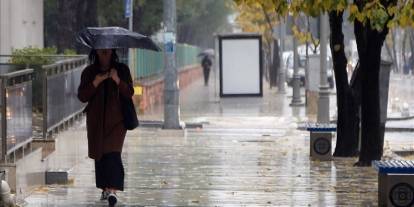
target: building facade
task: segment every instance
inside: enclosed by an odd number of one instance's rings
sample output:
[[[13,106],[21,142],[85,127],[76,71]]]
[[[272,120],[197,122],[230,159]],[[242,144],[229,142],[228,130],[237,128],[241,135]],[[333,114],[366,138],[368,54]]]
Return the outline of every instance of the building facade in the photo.
[[[44,45],[43,4],[43,0],[0,0],[0,54],[4,55],[11,54],[12,50],[29,46],[38,47],[43,47]]]

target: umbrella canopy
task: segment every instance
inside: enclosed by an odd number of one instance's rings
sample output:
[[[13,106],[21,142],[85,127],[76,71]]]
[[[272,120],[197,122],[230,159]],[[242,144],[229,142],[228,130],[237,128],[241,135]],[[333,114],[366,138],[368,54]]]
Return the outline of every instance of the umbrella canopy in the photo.
[[[214,49],[207,49],[203,51],[198,54],[199,57],[210,56],[210,57],[214,57],[215,55]]]
[[[144,35],[134,32],[128,30],[124,28],[118,27],[88,27],[83,30],[79,32],[76,38],[77,41],[87,47],[93,49],[102,49],[125,48],[139,48],[152,50],[157,51],[161,51],[157,44],[148,37]]]

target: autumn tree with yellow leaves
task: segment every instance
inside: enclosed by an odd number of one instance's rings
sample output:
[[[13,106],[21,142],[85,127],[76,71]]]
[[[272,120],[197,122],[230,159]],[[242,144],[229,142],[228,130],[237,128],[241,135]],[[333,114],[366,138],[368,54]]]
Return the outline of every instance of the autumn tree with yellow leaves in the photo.
[[[234,0],[239,5],[246,5],[251,6],[259,4],[267,5],[266,9],[272,12],[280,18],[284,18],[289,14],[296,16],[303,14],[314,17],[325,13],[329,14],[330,34],[330,44],[336,80],[338,112],[337,131],[337,143],[334,156],[349,157],[359,154],[359,160],[355,165],[360,166],[369,166],[373,160],[380,160],[383,153],[385,124],[380,121],[379,75],[381,60],[381,50],[390,28],[397,27],[414,27],[414,0],[356,0],[352,1],[344,0]],[[342,30],[344,10],[348,10],[350,14],[349,21],[353,22],[359,57],[359,63],[354,75],[361,87],[352,89],[348,81],[346,69],[347,63],[344,46],[344,35]],[[359,129],[357,110],[357,106],[361,106],[361,129]],[[361,149],[358,151],[358,138],[359,130],[361,130]],[[358,101],[353,94],[360,94]]]
[[[271,6],[270,1],[266,2],[262,1],[255,4],[247,5],[249,4],[238,4],[234,5],[235,10],[238,14],[236,20],[236,21],[241,28],[243,32],[254,33],[258,33],[262,34],[264,46],[263,48],[266,62],[265,67],[265,73],[269,80],[270,87],[277,86],[277,77],[280,65],[279,48],[278,41],[274,33],[273,29],[278,23],[280,17],[273,10],[269,10],[270,6]]]

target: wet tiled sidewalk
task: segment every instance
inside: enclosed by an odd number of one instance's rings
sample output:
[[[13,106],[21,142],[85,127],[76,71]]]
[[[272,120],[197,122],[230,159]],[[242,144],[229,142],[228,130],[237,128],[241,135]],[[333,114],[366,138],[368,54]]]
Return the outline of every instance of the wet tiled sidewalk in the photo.
[[[188,129],[181,131],[164,130],[152,128],[141,128],[128,132],[123,154],[126,176],[124,192],[118,193],[121,201],[120,206],[377,206],[377,175],[374,169],[352,167],[356,159],[337,159],[328,162],[310,161],[309,156],[309,133],[296,130],[298,121],[304,121],[304,108],[289,108],[290,100],[272,90],[265,89],[264,98],[239,98],[219,100],[215,95],[214,86],[205,89],[200,81],[184,91],[182,97],[182,120],[206,123],[203,129]],[[72,148],[83,149],[78,154],[78,163],[70,172],[70,176],[73,180],[71,184],[63,186],[47,186],[39,188],[26,199],[26,206],[106,206],[105,202],[99,201],[100,191],[95,188],[93,162],[85,156],[86,134],[85,123],[70,129],[77,132],[77,136],[71,138],[69,133],[59,139],[73,139],[77,140]],[[160,109],[156,109],[150,113],[140,117],[144,119],[160,118]]]
[[[216,125],[214,119],[208,119],[211,123],[201,130],[171,131],[163,131],[156,129],[141,129],[129,133],[123,156],[126,169],[126,191],[119,194],[123,206],[316,206],[356,206],[376,204],[377,180],[375,171],[370,168],[356,168],[350,167],[355,160],[338,160],[331,162],[309,161],[307,134],[290,129],[291,119],[266,117],[256,118],[244,117],[232,118],[225,121],[236,121],[240,127]],[[98,201],[100,192],[94,187],[94,177],[93,164],[90,159],[86,159],[69,172],[74,181],[72,185],[65,186],[53,186],[41,188],[25,200],[32,206],[100,206],[105,204]]]

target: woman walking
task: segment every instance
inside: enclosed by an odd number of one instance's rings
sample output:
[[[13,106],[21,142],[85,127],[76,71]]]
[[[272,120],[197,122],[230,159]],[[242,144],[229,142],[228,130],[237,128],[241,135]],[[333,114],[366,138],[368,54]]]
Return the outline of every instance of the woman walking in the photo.
[[[123,115],[121,105],[120,96],[127,98],[131,98],[134,92],[133,88],[131,75],[128,66],[119,62],[115,49],[93,49],[89,55],[90,65],[86,67],[81,76],[81,82],[78,91],[78,97],[81,102],[88,103],[84,111],[87,115],[87,120],[88,156],[95,160],[95,167],[96,187],[102,190],[101,200],[107,200],[110,206],[114,206],[118,200],[116,193],[124,190],[124,170],[121,158],[121,154],[126,133],[126,129],[123,123]]]

